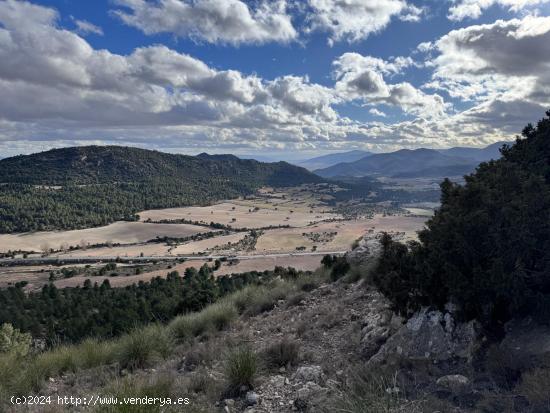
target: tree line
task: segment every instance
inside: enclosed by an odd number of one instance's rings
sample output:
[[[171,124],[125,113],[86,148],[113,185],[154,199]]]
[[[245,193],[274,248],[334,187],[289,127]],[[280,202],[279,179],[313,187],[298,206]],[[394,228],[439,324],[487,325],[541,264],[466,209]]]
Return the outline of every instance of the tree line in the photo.
[[[49,344],[60,342],[77,342],[87,337],[113,337],[129,331],[136,326],[152,322],[165,322],[180,314],[197,311],[227,294],[250,284],[261,284],[274,277],[295,277],[299,274],[296,270],[278,268],[273,271],[258,272],[254,271],[228,276],[214,277],[213,273],[214,269],[205,264],[198,271],[194,268],[187,268],[183,277],[176,271],[169,272],[166,278],[157,277],[148,282],[141,282],[122,288],[111,288],[107,279],[100,285],[87,279],[82,287],[58,289],[52,282],[46,285],[38,292],[25,292],[21,283],[0,291],[0,324],[7,323],[20,330],[31,334],[36,338],[45,338]]]

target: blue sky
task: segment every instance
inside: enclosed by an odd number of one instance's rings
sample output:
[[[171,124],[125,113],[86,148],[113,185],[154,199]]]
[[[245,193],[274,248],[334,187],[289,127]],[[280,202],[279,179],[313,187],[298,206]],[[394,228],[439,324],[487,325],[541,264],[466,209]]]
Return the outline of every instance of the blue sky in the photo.
[[[344,3],[333,0],[102,0],[86,1],[64,0],[23,1],[0,0],[0,154],[4,156],[63,146],[94,144],[122,144],[185,153],[207,152],[270,155],[289,159],[351,149],[382,151],[420,147],[481,146],[513,137],[528,122],[537,121],[550,106],[550,93],[547,84],[550,62],[550,0],[350,0]]]

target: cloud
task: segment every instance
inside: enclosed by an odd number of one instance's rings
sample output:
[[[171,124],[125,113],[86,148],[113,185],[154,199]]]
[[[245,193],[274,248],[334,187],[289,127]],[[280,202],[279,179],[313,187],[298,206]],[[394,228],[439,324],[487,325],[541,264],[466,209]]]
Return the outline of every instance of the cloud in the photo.
[[[286,0],[262,0],[249,5],[245,1],[237,0],[161,0],[156,1],[138,0],[116,0],[116,4],[121,7],[112,12],[126,24],[139,29],[147,34],[166,33],[172,33],[180,37],[187,37],[199,42],[217,43],[237,45],[242,44],[258,44],[270,42],[289,42],[297,38],[298,33],[293,26],[290,15],[286,13]]]
[[[452,96],[466,100],[481,101],[498,97],[505,100],[518,99],[534,99],[543,104],[550,103],[550,94],[547,87],[550,70],[550,17],[536,17],[528,16],[522,19],[515,19],[507,21],[499,20],[492,24],[470,26],[466,28],[452,31],[434,43],[434,48],[437,55],[430,63],[434,68],[433,81],[427,85],[447,91]]]
[[[83,20],[74,20],[78,33],[85,35],[90,33],[102,36],[104,35],[102,28],[87,21]]]
[[[128,55],[121,55],[94,48],[76,33],[58,27],[55,10],[17,1],[0,2],[0,120],[3,130],[0,140],[12,140],[18,137],[57,141],[62,137],[89,141],[101,136],[103,140],[122,142],[148,140],[151,146],[158,144],[191,148],[197,145],[254,146],[263,147],[285,145],[311,148],[316,140],[346,135],[339,126],[348,122],[341,119],[330,105],[337,100],[331,88],[311,83],[307,77],[285,76],[269,80],[231,70],[218,70],[193,57],[159,45],[138,48]]]
[[[433,57],[427,65],[433,68],[432,80],[424,87],[442,90],[454,98],[473,104],[470,108],[449,118],[448,129],[462,128],[461,135],[466,137],[474,133],[482,139],[491,136],[509,136],[521,130],[526,123],[534,121],[533,116],[541,116],[550,105],[550,17],[527,16],[522,19],[499,20],[491,24],[476,25],[452,31],[433,43],[427,49]]]
[[[414,6],[410,6],[403,0],[309,0],[308,4],[311,10],[305,18],[309,22],[308,31],[320,31],[330,33],[329,44],[339,41],[345,40],[349,42],[353,42],[365,39],[370,35],[378,32],[387,27],[393,17],[400,17],[404,20],[413,21],[418,21],[422,10]]]
[[[379,110],[375,108],[371,108],[369,111],[370,114],[374,116],[381,117],[385,117],[387,116],[384,112]]]
[[[306,76],[286,75],[268,79],[230,69],[215,68],[196,57],[159,45],[139,47],[124,55],[93,47],[77,32],[63,29],[56,10],[22,1],[8,0],[0,3],[0,153],[28,152],[53,146],[99,143],[123,144],[183,152],[196,152],[209,149],[230,152],[272,149],[289,151],[340,148],[351,146],[381,150],[425,146],[477,145],[503,139],[518,131],[536,113],[542,113],[549,94],[548,37],[548,19],[532,17],[471,27],[451,32],[414,52],[414,58],[401,56],[387,59],[347,52],[335,60],[332,80],[323,85],[314,83]],[[430,86],[440,89],[459,100],[471,99],[472,108],[453,114],[448,103],[436,93],[430,94],[406,81],[407,71],[418,67],[434,70]],[[381,107],[390,106],[406,113],[405,121],[389,124],[378,121],[366,123],[343,116],[339,111],[354,104],[383,119]],[[426,65],[421,57],[429,59]]]
[[[539,5],[550,2],[550,0],[461,0],[449,9],[448,18],[454,21],[460,21],[468,18],[477,19],[482,15],[484,10],[496,5],[506,8],[511,12],[518,12],[530,7]]]
[[[386,104],[397,107],[408,113],[425,117],[436,117],[444,114],[449,105],[445,103],[442,97],[436,94],[430,95],[423,92],[407,82],[388,84],[382,75],[392,75],[401,73],[404,68],[414,64],[413,59],[399,57],[390,62],[369,56],[365,56],[355,53],[345,53],[333,62],[335,76],[337,81],[335,88],[340,97],[347,100],[360,100],[366,104]]]

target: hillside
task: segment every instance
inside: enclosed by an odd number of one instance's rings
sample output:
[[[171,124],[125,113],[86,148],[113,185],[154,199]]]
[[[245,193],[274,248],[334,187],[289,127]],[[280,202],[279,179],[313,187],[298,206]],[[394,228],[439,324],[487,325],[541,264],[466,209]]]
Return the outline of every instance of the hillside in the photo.
[[[374,154],[354,162],[341,163],[328,168],[313,171],[319,175],[326,178],[338,176],[354,176],[379,175],[392,177],[397,176],[418,177],[425,173],[433,174],[435,172],[443,174],[438,176],[445,176],[448,168],[454,172],[466,173],[474,169],[478,162],[468,159],[444,155],[438,151],[430,149],[420,149],[412,150],[405,149],[394,152],[381,154]]]
[[[115,146],[90,146],[56,149],[36,154],[11,157],[0,161],[0,205],[0,233],[61,229],[73,229],[104,225],[119,220],[135,220],[138,210],[194,205],[204,205],[220,199],[227,199],[249,194],[261,186],[293,186],[305,183],[315,183],[323,180],[302,168],[284,162],[263,163],[252,160],[242,160],[231,155],[212,155],[202,154],[196,157],[171,154],[141,149]]]
[[[352,151],[337,153],[329,154],[309,159],[293,162],[297,165],[304,167],[311,171],[318,169],[322,169],[341,163],[353,162],[363,158],[371,155],[371,153],[366,151],[358,150],[352,150]]]
[[[215,155],[201,154],[195,157],[186,155],[172,154],[130,147],[110,146],[88,146],[56,149],[34,154],[17,156],[0,160],[0,182],[39,185],[79,185],[124,182],[143,182],[159,178],[172,179],[181,179],[189,182],[196,179],[206,180],[214,178],[221,178],[231,180],[240,180],[243,185],[254,187],[260,185],[290,186],[303,183],[317,182],[321,179],[301,168],[284,162],[272,163],[263,163],[252,160],[243,160],[231,155]]]

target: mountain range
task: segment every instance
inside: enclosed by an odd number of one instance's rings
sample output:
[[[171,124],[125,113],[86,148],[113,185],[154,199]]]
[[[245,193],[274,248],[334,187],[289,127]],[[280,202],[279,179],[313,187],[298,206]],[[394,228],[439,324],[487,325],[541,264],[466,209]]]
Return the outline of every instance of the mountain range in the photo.
[[[404,149],[389,153],[369,154],[357,160],[349,162],[341,162],[327,167],[312,171],[323,178],[332,178],[340,176],[352,176],[357,177],[375,175],[390,177],[399,177],[403,178],[460,176],[472,172],[479,163],[484,161],[499,158],[499,149],[505,142],[499,142],[483,148],[475,148],[457,147],[440,150],[422,148],[413,150]]]

